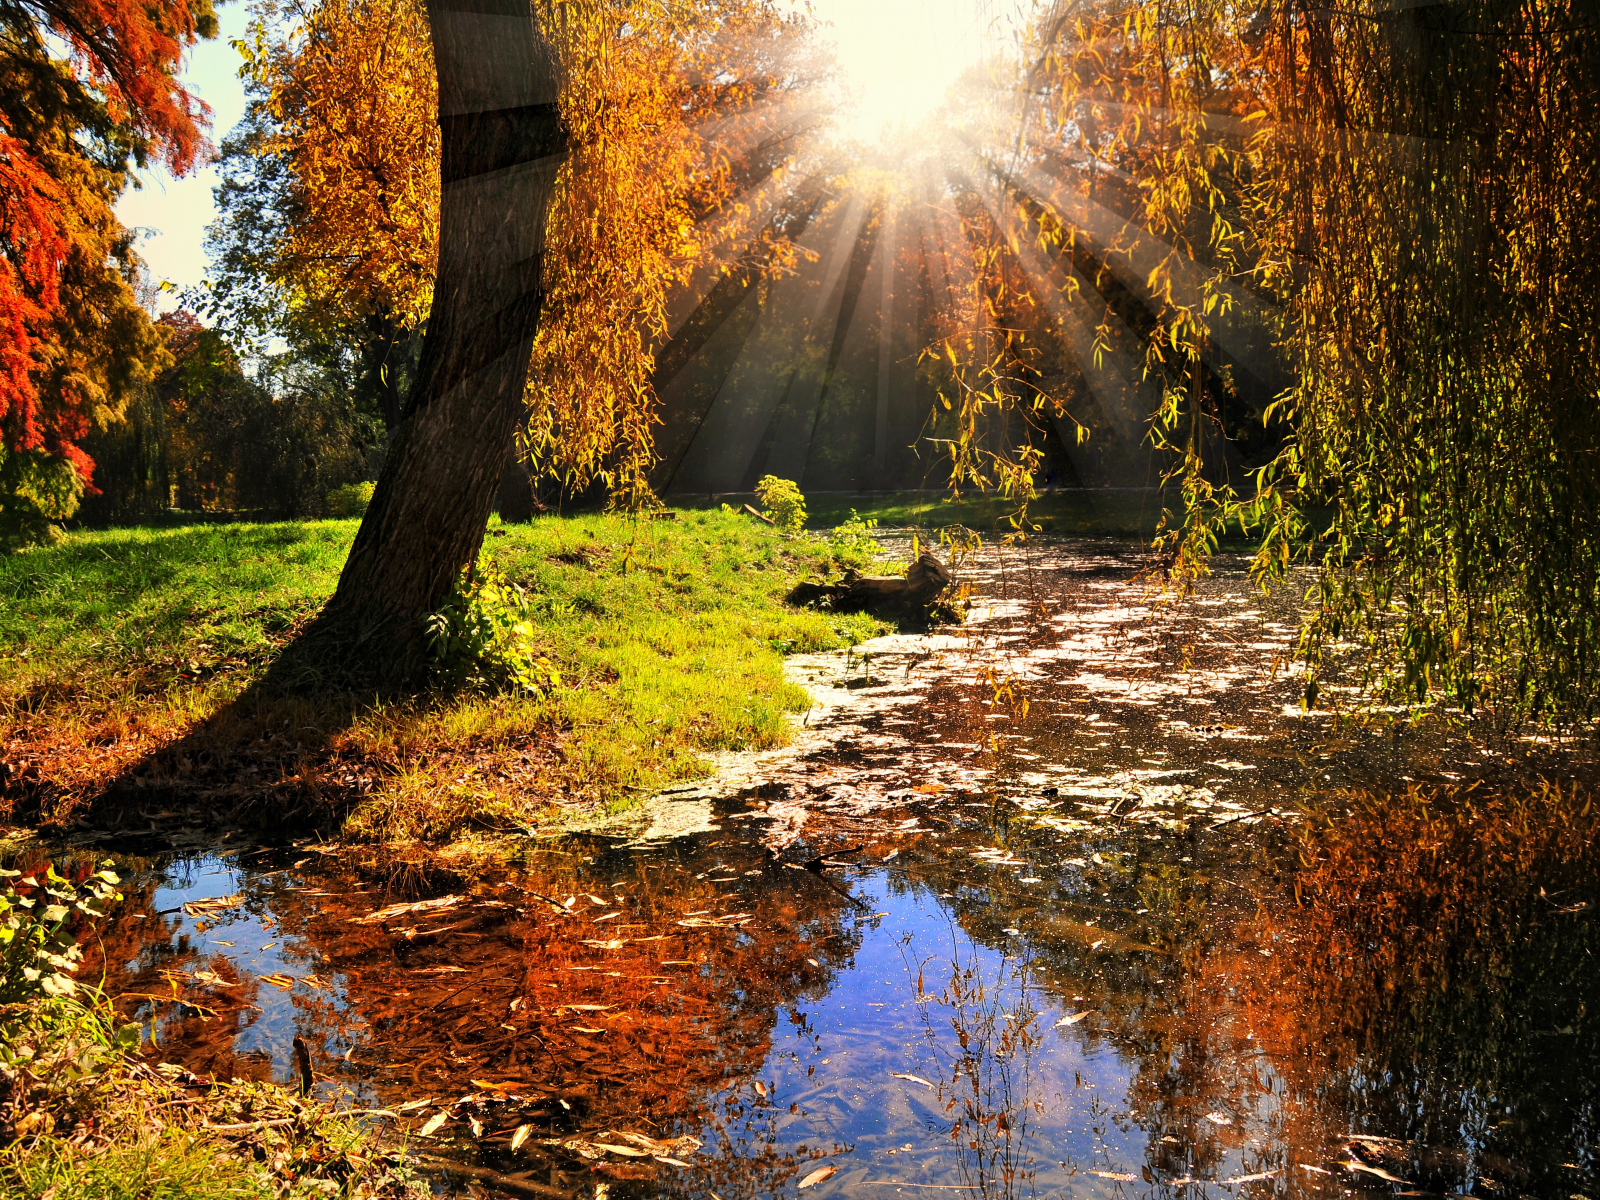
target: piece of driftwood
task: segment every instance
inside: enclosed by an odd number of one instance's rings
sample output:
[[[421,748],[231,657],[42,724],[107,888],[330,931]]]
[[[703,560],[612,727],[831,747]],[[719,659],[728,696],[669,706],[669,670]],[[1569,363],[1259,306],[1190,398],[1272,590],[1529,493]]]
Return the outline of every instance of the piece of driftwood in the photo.
[[[933,554],[923,551],[903,577],[870,577],[848,570],[839,584],[801,583],[788,595],[789,603],[804,604],[826,601],[837,611],[868,611],[885,615],[906,615],[926,610],[935,604],[953,581],[947,569]]]
[[[775,521],[753,507],[751,504],[746,503],[742,505],[741,512],[745,514],[753,517],[771,526],[775,526]]]

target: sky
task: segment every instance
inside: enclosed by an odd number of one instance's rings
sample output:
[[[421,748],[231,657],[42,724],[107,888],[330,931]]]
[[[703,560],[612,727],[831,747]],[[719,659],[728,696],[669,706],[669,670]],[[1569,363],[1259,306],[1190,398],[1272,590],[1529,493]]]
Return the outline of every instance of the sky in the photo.
[[[169,281],[180,289],[199,285],[205,276],[204,229],[216,216],[211,192],[218,180],[214,166],[195,170],[176,180],[164,168],[154,167],[139,174],[140,188],[127,190],[115,209],[121,223],[140,232],[138,248],[148,265],[152,282]],[[221,29],[218,38],[196,45],[182,73],[187,88],[213,108],[212,142],[219,144],[245,114],[245,93],[237,74],[243,59],[228,41],[242,37],[249,15],[244,4],[238,1],[217,7]],[[177,294],[171,291],[162,293],[157,307],[167,310],[178,306]]]
[[[981,57],[993,14],[1017,4],[1019,0],[811,0],[809,7],[817,18],[827,24],[856,107],[841,123],[842,132],[871,144],[918,120],[936,106],[952,80]],[[140,173],[141,188],[128,190],[116,208],[122,224],[140,231],[139,247],[154,283],[169,282],[174,288],[160,294],[159,308],[175,308],[182,289],[200,286],[208,268],[203,247],[204,229],[216,216],[211,192],[218,180],[215,167],[201,168],[178,180],[159,167]],[[182,72],[187,87],[213,109],[212,141],[219,145],[244,115],[246,95],[237,74],[242,61],[229,39],[242,38],[249,14],[242,0],[219,6],[220,35],[195,47]]]

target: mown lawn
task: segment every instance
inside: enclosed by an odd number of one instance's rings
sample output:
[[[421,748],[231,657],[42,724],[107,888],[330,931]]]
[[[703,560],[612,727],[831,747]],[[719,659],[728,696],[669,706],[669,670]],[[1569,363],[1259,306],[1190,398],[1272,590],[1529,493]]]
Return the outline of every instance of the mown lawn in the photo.
[[[0,558],[0,809],[14,821],[61,822],[109,806],[187,815],[329,824],[366,836],[445,839],[476,825],[536,825],[577,804],[617,806],[666,782],[704,774],[706,751],[780,745],[807,697],[782,677],[783,654],[845,646],[879,631],[874,619],[789,608],[781,599],[799,578],[830,576],[869,557],[857,543],[814,533],[788,538],[745,517],[699,510],[669,521],[582,514],[490,528],[484,553],[532,595],[540,650],[558,668],[562,684],[544,696],[425,692],[401,698],[342,694],[282,695],[258,686],[266,666],[332,590],[357,522],[332,521],[74,533],[63,545]]]

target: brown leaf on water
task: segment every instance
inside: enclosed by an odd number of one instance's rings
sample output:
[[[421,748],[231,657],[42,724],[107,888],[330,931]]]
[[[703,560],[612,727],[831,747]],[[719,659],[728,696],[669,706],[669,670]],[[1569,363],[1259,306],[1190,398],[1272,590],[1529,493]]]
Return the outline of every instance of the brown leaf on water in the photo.
[[[661,1162],[678,1167],[689,1168],[691,1164],[676,1158],[664,1155],[654,1155],[655,1160]]]
[[[619,949],[626,944],[627,939],[618,938],[606,940],[583,939],[583,944],[601,949],[610,950]]]
[[[581,1026],[570,1027],[575,1031],[587,1034],[597,1034],[606,1032],[606,1029]]]
[[[1055,1023],[1055,1027],[1059,1028],[1073,1025],[1085,1019],[1090,1014],[1087,1010],[1065,1016]]]
[[[837,1173],[837,1168],[833,1166],[826,1166],[813,1171],[804,1177],[798,1185],[798,1189],[804,1189],[825,1181]]]
[[[891,1077],[899,1078],[905,1080],[911,1081],[931,1089],[935,1089],[935,1084],[919,1076],[912,1074],[896,1072],[891,1072]]]
[[[518,1125],[512,1136],[510,1144],[510,1149],[514,1151],[518,1150],[527,1139],[531,1131],[531,1127],[528,1124]]]
[[[240,986],[238,982],[225,979],[216,973],[208,970],[196,970],[192,977],[196,982],[215,987],[232,988]]]
[[[606,907],[610,905],[609,901],[591,893],[585,893],[587,898],[596,905]]]
[[[757,1080],[754,1084],[754,1088],[758,1095],[765,1097],[768,1095],[768,1090],[763,1082]]]
[[[408,1101],[395,1107],[396,1112],[405,1112],[426,1107],[434,1102],[431,1097],[426,1099],[414,1100]]]
[[[284,990],[292,989],[296,981],[293,977],[280,973],[274,973],[260,977],[262,980]]]
[[[595,919],[593,923],[599,923],[619,918],[624,915],[621,911],[607,913]]]
[[[448,1112],[440,1112],[425,1122],[418,1132],[421,1137],[431,1137],[448,1119]]]
[[[392,905],[363,916],[350,918],[350,923],[361,925],[375,925],[397,917],[419,913],[430,913],[453,907],[461,903],[464,897],[460,895],[450,895],[430,900]]]
[[[185,914],[191,916],[198,916],[208,913],[216,912],[238,907],[244,902],[242,892],[226,896],[209,898],[183,903],[182,908]]]
[[[624,1157],[635,1158],[650,1157],[649,1152],[629,1146],[625,1146],[614,1143],[596,1142],[592,1145],[598,1149]]]

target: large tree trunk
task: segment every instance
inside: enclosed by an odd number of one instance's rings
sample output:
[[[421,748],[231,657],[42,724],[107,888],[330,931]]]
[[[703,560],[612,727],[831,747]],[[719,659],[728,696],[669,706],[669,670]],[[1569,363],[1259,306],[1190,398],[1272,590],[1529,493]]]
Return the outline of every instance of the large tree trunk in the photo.
[[[334,594],[306,639],[318,656],[392,683],[411,677],[423,661],[422,617],[437,606],[479,551],[497,486],[512,453],[515,429],[524,412],[523,392],[540,313],[545,227],[551,192],[566,142],[558,111],[556,66],[526,0],[430,0],[428,7],[438,74],[442,188],[437,279],[416,382],[392,439],[376,489]]]

